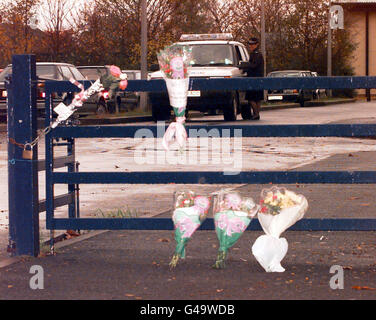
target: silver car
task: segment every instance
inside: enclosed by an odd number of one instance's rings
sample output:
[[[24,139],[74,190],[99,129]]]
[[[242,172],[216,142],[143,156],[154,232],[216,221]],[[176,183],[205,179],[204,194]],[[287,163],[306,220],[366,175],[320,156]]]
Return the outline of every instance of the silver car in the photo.
[[[45,97],[44,82],[47,80],[61,80],[68,81],[73,78],[79,81],[85,80],[84,76],[80,73],[74,65],[68,63],[46,62],[36,62],[36,74],[38,79],[37,92],[37,108],[39,116],[43,116],[45,111]],[[5,82],[12,74],[12,66],[8,65],[0,74],[0,114],[2,117],[6,117],[7,109],[7,92],[5,88]],[[60,102],[69,103],[73,96],[73,93],[66,93],[62,94],[53,94],[53,104],[56,105]],[[77,111],[78,114],[81,111]]]

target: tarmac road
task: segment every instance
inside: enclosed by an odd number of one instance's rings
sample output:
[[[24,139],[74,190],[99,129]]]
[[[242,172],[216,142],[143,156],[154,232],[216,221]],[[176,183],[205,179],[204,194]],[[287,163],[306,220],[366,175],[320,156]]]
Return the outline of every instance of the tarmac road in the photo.
[[[251,254],[250,248],[261,232],[247,231],[230,251],[225,270],[215,270],[211,268],[216,256],[218,241],[214,231],[197,231],[187,247],[187,258],[172,271],[167,267],[175,248],[173,231],[108,231],[86,238],[84,236],[61,242],[56,255],[36,258],[24,257],[17,262],[0,268],[0,300],[26,299],[61,299],[65,300],[102,299],[143,300],[207,300],[315,299],[320,300],[345,299],[376,300],[376,232],[309,232],[287,231],[283,235],[290,245],[287,254],[281,265],[287,270],[283,273],[266,273]],[[376,199],[373,195],[375,189],[373,185],[288,185],[292,190],[300,192],[307,197],[310,207],[305,217],[346,217],[375,218]],[[376,170],[376,151],[344,152],[301,166],[294,170]],[[367,109],[371,109],[370,105],[357,104],[359,111],[358,116],[343,117],[332,109],[320,109],[330,113],[331,121],[348,121],[362,123],[375,120],[375,111],[366,118]],[[344,289],[331,290],[329,283],[332,276],[329,269],[334,265],[342,266],[344,273]],[[32,265],[41,265],[44,271],[44,289],[31,290],[30,285]],[[257,199],[262,186],[252,185],[235,186],[240,193],[250,195]],[[297,121],[304,119],[303,114],[297,112]],[[163,216],[170,217],[172,212],[165,212]],[[273,112],[269,116],[274,118],[279,116]],[[319,111],[316,117],[322,117]],[[371,144],[375,140],[366,140]]]
[[[56,256],[42,256],[38,258],[28,258],[0,269],[0,299],[60,299],[77,300],[86,299],[165,300],[214,300],[305,299],[309,300],[354,299],[376,299],[376,255],[375,232],[308,232],[288,231],[281,235],[288,240],[289,249],[281,265],[287,270],[283,273],[266,273],[251,254],[251,246],[262,232],[249,231],[244,233],[238,242],[230,251],[225,270],[216,270],[211,268],[216,256],[218,242],[214,231],[197,231],[187,247],[187,258],[179,263],[175,270],[170,270],[168,265],[175,247],[173,231],[108,231],[82,241],[78,238],[61,242],[62,247],[58,248]],[[373,217],[376,200],[372,195],[375,185],[348,186],[326,185],[302,185],[289,187],[304,194],[309,201],[310,208],[305,217],[332,216],[358,217],[362,218]],[[376,152],[355,153],[351,158],[347,155],[337,155],[302,169],[311,170],[317,168],[328,170],[340,167],[343,171],[349,168],[356,162],[360,169],[376,169],[374,162],[370,168],[368,159],[376,156]],[[32,265],[40,265],[44,269],[44,290],[30,290],[29,282],[32,276],[29,271]],[[340,265],[344,271],[344,289],[331,290],[329,283],[332,276],[329,269],[334,265]],[[262,186],[246,185],[239,188],[239,193],[257,196]],[[170,211],[162,216],[171,216]]]

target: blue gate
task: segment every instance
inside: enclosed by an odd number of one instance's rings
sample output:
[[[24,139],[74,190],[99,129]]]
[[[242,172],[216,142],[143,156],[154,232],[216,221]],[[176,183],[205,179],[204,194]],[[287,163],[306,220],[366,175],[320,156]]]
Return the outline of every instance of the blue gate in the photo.
[[[79,184],[163,184],[167,183],[184,184],[322,184],[376,184],[376,171],[324,171],[304,172],[278,171],[244,171],[237,175],[225,175],[221,172],[94,172],[78,172],[74,163],[74,138],[133,138],[137,130],[146,126],[130,126],[59,126],[46,134],[45,143],[46,198],[45,203],[47,229],[54,230],[76,229],[83,230],[115,230],[122,229],[145,230],[172,230],[174,227],[171,219],[165,218],[80,218],[78,212],[77,190]],[[33,159],[24,160],[17,147],[9,143],[9,199],[10,239],[15,245],[15,254],[37,255],[39,251],[38,216],[37,160],[36,150],[33,150]],[[22,145],[35,139],[36,126],[35,121],[35,59],[28,55],[13,56],[13,78],[9,88],[8,113],[8,136]],[[315,77],[313,78],[291,78],[285,79],[271,78],[191,79],[190,86],[191,90],[245,90],[250,88],[257,89],[313,89],[317,88],[330,89],[367,89],[376,88],[376,77]],[[260,125],[225,124],[217,126],[187,126],[191,129],[219,129],[220,134],[227,128],[233,137],[235,130],[242,130],[242,137],[363,137],[376,136],[376,124],[291,125]],[[290,230],[335,231],[376,230],[376,219],[344,219],[304,219],[296,223]],[[46,127],[50,126],[52,119],[52,93],[58,93],[78,91],[78,88],[67,81],[49,81],[45,83],[46,99]],[[164,80],[138,80],[129,82],[126,91],[166,91]],[[59,162],[53,157],[56,140],[66,141],[69,159],[60,159],[60,164],[68,165],[68,172],[54,172]],[[68,218],[55,218],[54,207],[67,204],[70,208]],[[54,184],[68,184],[68,194],[58,198],[54,197]],[[209,230],[215,229],[213,219],[206,219],[200,229]],[[247,230],[262,230],[256,219]],[[158,124],[146,127],[157,136]],[[22,101],[25,105],[21,112],[16,106]],[[84,82],[85,87],[89,87],[90,82]],[[26,185],[21,192],[20,185]]]

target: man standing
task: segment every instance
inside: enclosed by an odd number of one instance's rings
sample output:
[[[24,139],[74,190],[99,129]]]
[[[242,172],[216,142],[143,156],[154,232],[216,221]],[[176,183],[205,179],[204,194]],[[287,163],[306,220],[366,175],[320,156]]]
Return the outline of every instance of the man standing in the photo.
[[[247,75],[247,77],[264,77],[264,59],[262,54],[259,50],[259,40],[256,38],[251,38],[248,43],[250,50],[250,57],[249,62],[243,63],[241,67]],[[260,112],[261,102],[264,98],[263,90],[248,90],[246,93],[246,99],[248,100],[249,106],[248,112],[242,113],[243,117],[248,113],[249,115],[247,118],[254,120],[260,120]],[[252,117],[250,112],[251,108],[253,112]]]

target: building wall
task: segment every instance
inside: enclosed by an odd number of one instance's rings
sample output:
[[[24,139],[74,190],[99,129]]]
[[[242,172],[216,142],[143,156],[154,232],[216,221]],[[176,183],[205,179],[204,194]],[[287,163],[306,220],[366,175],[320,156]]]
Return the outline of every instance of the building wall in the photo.
[[[370,35],[369,40],[369,51],[370,49],[369,56],[369,75],[376,76],[376,10],[374,11],[369,13],[369,31]]]
[[[345,26],[351,33],[354,43],[357,47],[354,53],[353,65],[356,76],[365,76],[366,74],[366,26],[366,15],[365,11],[353,10],[345,10]],[[369,76],[376,76],[376,9],[373,11],[369,12]],[[365,90],[358,90],[358,95],[365,95]],[[376,90],[372,89],[371,94],[376,96]]]

